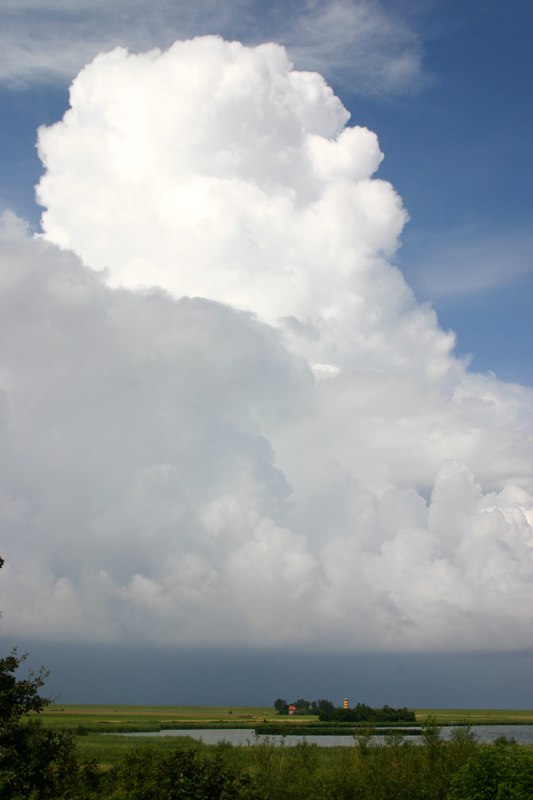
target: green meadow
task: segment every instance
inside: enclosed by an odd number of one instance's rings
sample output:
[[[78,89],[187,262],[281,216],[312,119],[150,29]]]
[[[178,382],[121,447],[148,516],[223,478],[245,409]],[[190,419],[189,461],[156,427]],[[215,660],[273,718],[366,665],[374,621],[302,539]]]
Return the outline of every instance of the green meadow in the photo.
[[[470,724],[491,725],[533,724],[533,710],[501,710],[479,709],[412,709],[415,711],[417,722],[423,722],[430,716],[435,717],[439,725],[455,725],[463,723],[467,719]]]
[[[189,706],[171,706],[69,705],[58,703],[47,708],[38,716],[46,727],[67,730],[75,730],[82,728],[91,733],[114,732],[153,732],[167,729],[236,728],[253,729],[266,723],[281,725],[289,730],[301,726],[307,727],[317,723],[318,718],[310,715],[285,717],[280,717],[273,707]],[[466,721],[472,724],[533,724],[533,710],[447,709],[414,709],[417,722],[412,724],[418,726],[430,717],[435,718],[437,725],[461,725]],[[320,728],[327,727],[330,723],[320,723]]]
[[[469,728],[458,727],[451,741],[444,743],[430,720],[424,731],[424,746],[414,746],[398,734],[388,736],[384,745],[377,746],[364,730],[356,738],[355,747],[320,748],[308,741],[295,746],[276,746],[268,739],[251,747],[233,747],[223,742],[209,747],[189,737],[128,738],[114,735],[89,734],[75,737],[80,759],[98,759],[97,771],[88,773],[74,784],[72,793],[57,796],[74,800],[251,800],[474,800],[530,800],[533,795],[533,750],[507,741],[492,745],[479,745]]]
[[[461,709],[417,709],[415,725],[422,729],[421,744],[415,744],[399,730],[391,730],[378,742],[367,724],[351,728],[355,746],[317,747],[312,737],[294,746],[276,745],[270,737],[255,738],[254,728],[282,722],[287,734],[315,725],[323,729],[332,723],[321,723],[313,716],[280,717],[272,707],[116,706],[63,705],[59,703],[39,713],[40,725],[28,726],[30,747],[24,768],[29,776],[17,782],[0,772],[0,800],[146,800],[474,800],[530,800],[533,796],[533,748],[503,737],[490,746],[478,742],[470,723],[493,724],[533,724],[533,711]],[[215,745],[207,745],[185,734],[179,737],[123,737],[119,732],[156,731],[168,728],[193,729],[219,728],[221,741]],[[249,729],[251,747],[232,746],[224,739],[224,730],[237,727]],[[53,769],[33,774],[34,764],[52,746],[54,753]],[[442,739],[439,725],[455,725],[450,740]]]
[[[254,728],[257,724],[281,719],[273,707],[180,706],[150,706],[90,705],[66,705],[57,703],[38,714],[42,724],[51,728],[69,730],[76,730],[81,726],[91,732],[98,733],[114,731],[121,732],[150,732],[164,729],[231,728]],[[309,721],[309,717],[295,717],[290,720],[302,722]]]
[[[70,705],[58,703],[47,708],[38,716],[44,727],[75,732],[77,748],[81,756],[98,759],[104,769],[119,764],[127,753],[136,748],[147,746],[162,754],[176,749],[207,747],[190,737],[142,737],[129,738],[112,734],[152,732],[177,729],[185,730],[220,729],[220,739],[224,740],[224,729],[249,729],[251,741],[256,728],[261,729],[270,724],[284,730],[272,729],[271,733],[295,733],[304,728],[307,736],[311,734],[311,727],[316,727],[316,732],[326,733],[329,727],[338,731],[340,725],[331,723],[318,723],[318,717],[308,715],[302,716],[280,717],[273,707],[186,706],[88,705]],[[416,721],[413,725],[417,728],[432,717],[438,725],[491,724],[533,724],[533,710],[441,709],[415,709]],[[356,726],[352,723],[346,726],[351,731],[355,728],[368,729],[367,723]]]

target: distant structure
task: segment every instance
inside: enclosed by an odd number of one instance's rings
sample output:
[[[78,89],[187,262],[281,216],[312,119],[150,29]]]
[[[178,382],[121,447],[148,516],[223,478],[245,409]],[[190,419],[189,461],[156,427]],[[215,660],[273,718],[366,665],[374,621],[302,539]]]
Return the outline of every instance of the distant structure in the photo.
[[[348,709],[349,707],[348,702],[348,698],[345,698],[344,701],[344,709]]]
[[[297,710],[298,707],[294,705],[289,705],[288,712],[289,715],[293,715]]]

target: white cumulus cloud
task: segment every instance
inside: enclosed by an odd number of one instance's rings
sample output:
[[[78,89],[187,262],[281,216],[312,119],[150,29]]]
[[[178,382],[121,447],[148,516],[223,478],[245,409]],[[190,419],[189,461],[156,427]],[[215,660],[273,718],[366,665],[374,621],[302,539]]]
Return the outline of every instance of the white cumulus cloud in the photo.
[[[70,110],[58,124],[39,132],[39,148],[46,170],[39,187],[44,234],[32,239],[12,213],[4,215],[0,248],[0,350],[3,570],[2,622],[6,631],[55,639],[142,641],[178,645],[333,647],[339,650],[519,648],[531,645],[533,556],[532,392],[473,372],[453,355],[454,335],[442,330],[431,307],[418,304],[392,259],[407,215],[393,187],[375,176],[382,158],[375,133],[348,123],[348,114],[319,74],[295,71],[282,47],[272,44],[251,48],[207,36],[135,56],[120,48],[99,56],[73,81]]]

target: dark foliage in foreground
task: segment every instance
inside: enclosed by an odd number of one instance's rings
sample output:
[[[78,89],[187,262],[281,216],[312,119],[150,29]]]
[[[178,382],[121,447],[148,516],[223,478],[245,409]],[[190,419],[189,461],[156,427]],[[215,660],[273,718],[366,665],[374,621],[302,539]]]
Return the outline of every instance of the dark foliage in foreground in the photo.
[[[24,721],[25,716],[31,712],[40,712],[51,701],[38,695],[38,691],[43,685],[47,673],[42,669],[36,674],[30,670],[26,679],[19,679],[15,674],[27,656],[19,656],[15,648],[9,656],[0,659],[0,800],[11,800],[18,797],[45,798],[72,798],[84,796],[86,792],[96,790],[100,779],[100,772],[96,764],[78,758],[74,734],[61,731],[53,731],[42,727],[38,720]]]
[[[461,770],[452,778],[450,791],[448,796],[450,800],[501,800],[531,800],[533,796],[533,753],[512,743],[500,741],[491,746],[479,746]]]
[[[109,800],[181,800],[185,798],[197,800],[236,800],[243,797],[247,781],[245,776],[240,776],[234,767],[224,761],[221,749],[212,757],[206,756],[196,750],[184,750],[178,747],[170,754],[159,754],[151,747],[137,748],[127,755],[121,767],[107,776],[105,797]]]

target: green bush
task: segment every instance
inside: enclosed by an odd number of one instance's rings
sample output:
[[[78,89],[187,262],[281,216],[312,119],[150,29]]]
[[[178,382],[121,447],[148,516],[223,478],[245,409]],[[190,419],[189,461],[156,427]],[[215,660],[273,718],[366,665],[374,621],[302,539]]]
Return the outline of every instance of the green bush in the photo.
[[[449,794],[450,800],[531,800],[533,796],[533,753],[524,748],[503,741],[494,745],[480,745],[463,766],[452,779]]]
[[[210,757],[191,750],[175,749],[169,754],[162,754],[149,747],[134,748],[126,757],[122,765],[108,776],[106,797],[110,800],[236,800],[242,796],[241,792],[245,782],[230,765],[225,764],[221,750]]]
[[[96,764],[78,758],[73,734],[43,729],[37,721],[33,721],[21,727],[11,739],[11,746],[0,748],[0,799],[9,800],[15,797],[39,800],[46,798],[93,798],[98,791],[101,778],[101,774]]]

